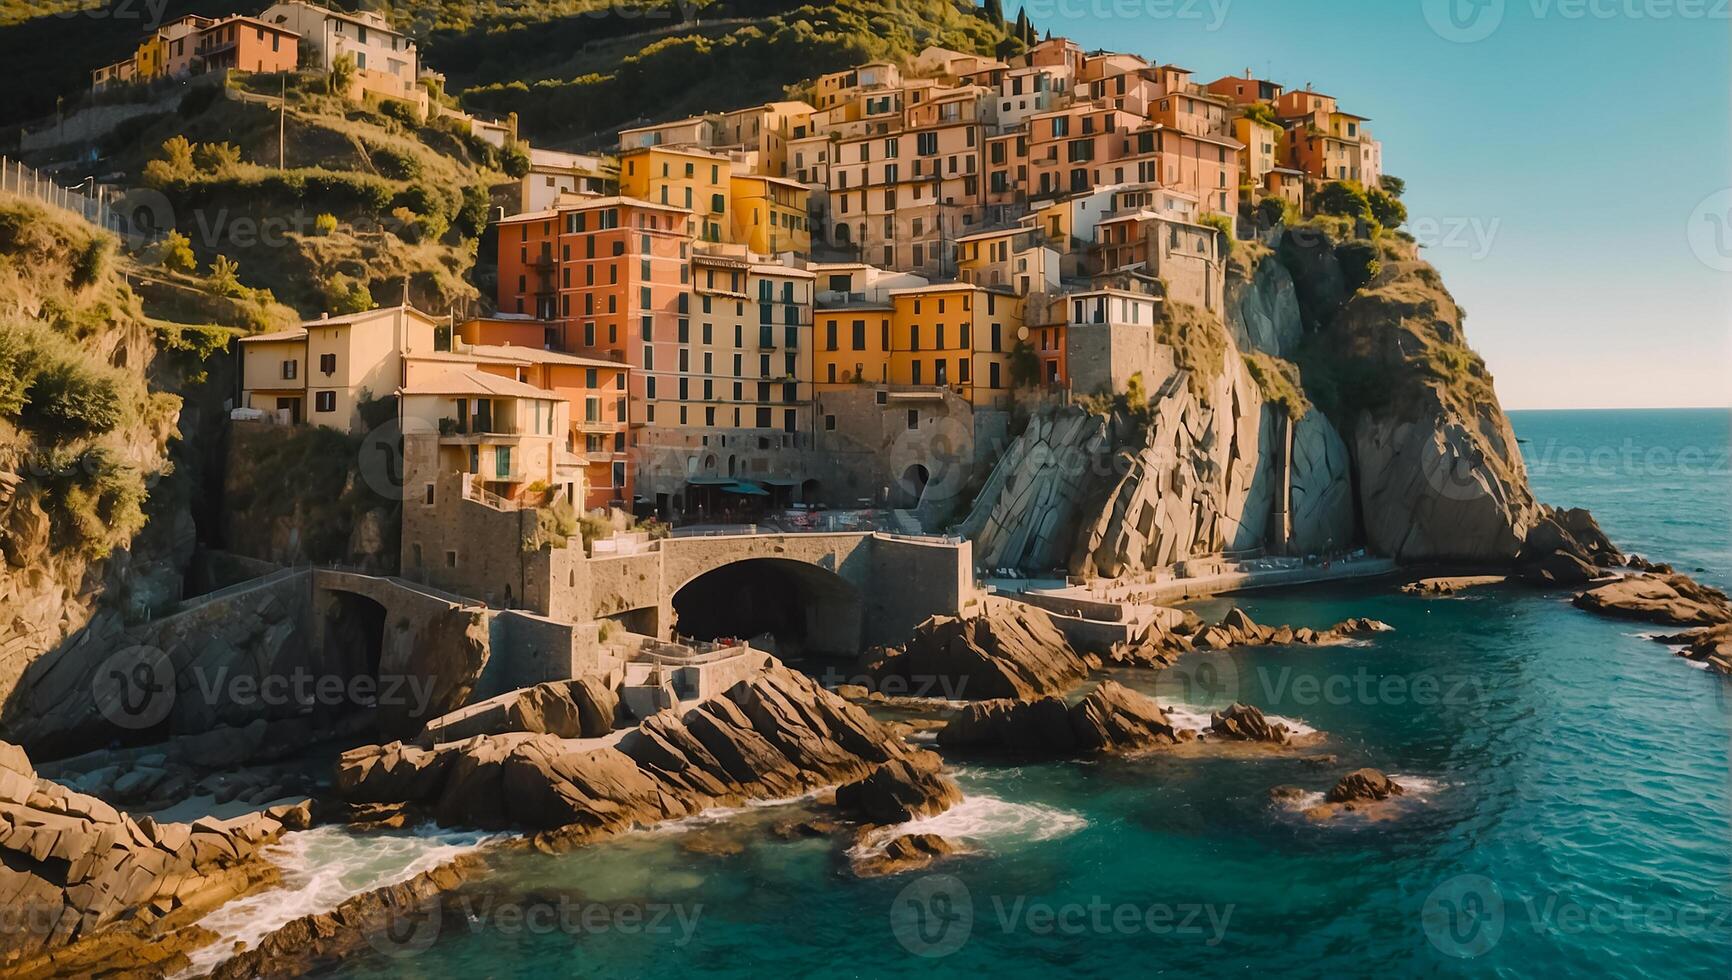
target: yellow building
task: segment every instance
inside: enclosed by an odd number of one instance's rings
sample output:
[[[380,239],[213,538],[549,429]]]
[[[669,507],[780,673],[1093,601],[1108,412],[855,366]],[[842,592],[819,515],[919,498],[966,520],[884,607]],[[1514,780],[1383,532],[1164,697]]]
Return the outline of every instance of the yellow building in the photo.
[[[733,164],[728,157],[695,149],[654,146],[625,151],[620,158],[619,184],[621,196],[687,209],[694,215],[698,237],[705,241],[720,242],[733,240],[729,202]]]
[[[818,392],[849,385],[888,383],[894,306],[883,302],[862,301],[832,305],[815,311],[813,355],[813,375]]]
[[[1246,148],[1240,157],[1242,168],[1239,183],[1259,188],[1264,185],[1266,175],[1279,165],[1279,156],[1284,132],[1277,126],[1244,116],[1232,120],[1232,132],[1235,139]]]
[[[403,306],[308,321],[295,328],[241,339],[242,407],[261,411],[287,423],[309,422],[354,433],[364,428],[359,409],[363,402],[389,397],[406,383],[405,356],[435,350],[434,330],[437,320],[410,307]]]
[[[1011,378],[1011,354],[1023,326],[1022,299],[1013,294],[966,283],[945,283],[891,292],[892,323],[888,373],[891,386],[947,386],[977,407],[1010,408]]]
[[[792,251],[803,255],[809,252],[811,243],[807,212],[809,192],[806,186],[796,181],[766,176],[735,174],[730,180],[730,195],[732,222],[728,240],[744,245],[755,254],[772,255]]]
[[[153,33],[139,45],[134,57],[136,78],[145,82],[165,75],[167,58],[167,42],[162,33]]]

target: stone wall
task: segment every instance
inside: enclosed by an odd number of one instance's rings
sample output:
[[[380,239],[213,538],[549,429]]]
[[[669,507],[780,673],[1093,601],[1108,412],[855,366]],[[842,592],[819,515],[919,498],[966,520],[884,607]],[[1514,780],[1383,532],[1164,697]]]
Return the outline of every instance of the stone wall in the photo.
[[[1067,331],[1066,353],[1072,389],[1079,394],[1116,394],[1126,392],[1131,375],[1141,374],[1144,391],[1154,392],[1175,373],[1175,359],[1172,349],[1156,341],[1150,325],[1121,323],[1071,324]]]

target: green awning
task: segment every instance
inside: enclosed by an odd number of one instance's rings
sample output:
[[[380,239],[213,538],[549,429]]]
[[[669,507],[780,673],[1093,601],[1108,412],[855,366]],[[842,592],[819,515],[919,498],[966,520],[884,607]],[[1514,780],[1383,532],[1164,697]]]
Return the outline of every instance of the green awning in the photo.
[[[764,488],[754,483],[741,481],[723,487],[723,492],[741,495],[760,496],[766,496],[770,495]]]

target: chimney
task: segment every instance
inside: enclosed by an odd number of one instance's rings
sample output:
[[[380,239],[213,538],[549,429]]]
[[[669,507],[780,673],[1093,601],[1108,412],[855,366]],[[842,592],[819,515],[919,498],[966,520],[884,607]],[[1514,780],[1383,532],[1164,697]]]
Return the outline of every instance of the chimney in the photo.
[[[319,319],[322,320],[329,320],[329,311],[321,312]]]

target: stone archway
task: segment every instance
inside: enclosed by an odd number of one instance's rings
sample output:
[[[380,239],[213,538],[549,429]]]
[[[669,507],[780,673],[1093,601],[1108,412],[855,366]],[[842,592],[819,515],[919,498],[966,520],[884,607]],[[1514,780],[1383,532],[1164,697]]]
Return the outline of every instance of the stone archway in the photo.
[[[896,486],[898,507],[910,509],[918,507],[930,481],[930,472],[924,464],[915,463],[909,465],[900,476]]]
[[[732,637],[747,639],[767,633],[775,637],[778,655],[856,656],[861,648],[864,602],[860,589],[834,572],[810,563],[784,558],[747,558],[716,567],[694,577],[674,591],[671,601],[677,634],[702,640]]]

